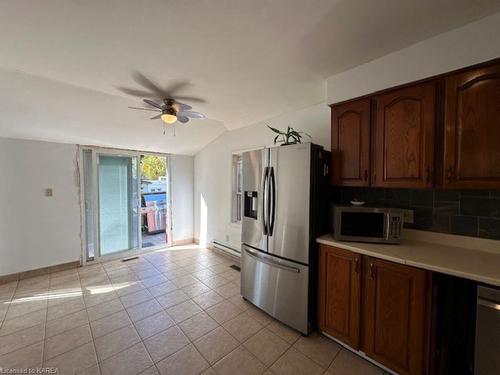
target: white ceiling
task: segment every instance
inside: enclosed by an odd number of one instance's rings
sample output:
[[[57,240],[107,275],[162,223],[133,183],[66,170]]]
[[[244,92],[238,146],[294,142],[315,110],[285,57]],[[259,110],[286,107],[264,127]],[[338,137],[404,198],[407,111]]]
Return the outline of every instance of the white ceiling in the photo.
[[[63,142],[93,144],[167,152],[193,154],[226,130],[244,126],[325,101],[325,79],[329,76],[440,33],[499,11],[500,1],[488,0],[377,0],[144,0],[72,0],[17,1],[0,0],[0,136],[50,140]],[[140,99],[123,94],[117,87],[141,88],[133,79],[134,72],[140,72],[164,87],[179,80],[190,82],[178,94],[205,98],[206,103],[193,105],[213,120],[194,121],[188,126],[178,125],[175,138],[171,128],[163,137],[161,121],[148,120],[149,113],[129,110],[127,106],[140,105]]]

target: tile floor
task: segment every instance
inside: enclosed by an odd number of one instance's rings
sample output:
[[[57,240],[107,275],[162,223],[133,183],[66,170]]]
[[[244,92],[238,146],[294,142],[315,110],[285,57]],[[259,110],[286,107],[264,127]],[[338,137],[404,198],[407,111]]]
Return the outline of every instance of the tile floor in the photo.
[[[269,375],[308,374],[383,374],[383,371],[345,350],[332,341],[318,334],[303,337],[243,300],[239,295],[239,272],[228,267],[234,263],[210,250],[190,247],[184,249],[165,250],[148,253],[135,260],[124,262],[118,260],[0,285],[0,368],[34,368],[39,367],[58,368],[58,374],[120,374],[265,374]]]

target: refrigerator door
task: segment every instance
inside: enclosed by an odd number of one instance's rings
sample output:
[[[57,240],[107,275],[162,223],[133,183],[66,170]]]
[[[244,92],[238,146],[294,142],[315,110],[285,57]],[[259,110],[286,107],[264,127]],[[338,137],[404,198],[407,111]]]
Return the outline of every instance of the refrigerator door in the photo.
[[[242,159],[243,177],[243,204],[242,227],[242,243],[247,244],[258,249],[267,250],[267,230],[265,218],[268,205],[267,196],[267,178],[268,149],[262,149],[243,153]]]
[[[270,230],[268,244],[268,252],[280,257],[305,264],[309,264],[309,243],[310,213],[311,147],[309,143],[272,148],[270,150],[270,209],[269,222]]]
[[[309,267],[272,256],[244,245],[242,248],[241,291],[242,296],[275,318],[303,333],[308,334],[308,289]]]

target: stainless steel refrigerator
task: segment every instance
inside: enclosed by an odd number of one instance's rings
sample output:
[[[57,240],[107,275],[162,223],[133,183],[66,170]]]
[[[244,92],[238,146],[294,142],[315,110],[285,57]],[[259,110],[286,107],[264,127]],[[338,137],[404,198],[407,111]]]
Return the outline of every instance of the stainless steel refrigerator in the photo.
[[[329,183],[328,170],[330,154],[320,146],[308,143],[254,150],[243,154],[243,203],[242,238],[241,294],[247,300],[282,322],[307,335],[315,319],[317,265],[316,237],[328,231],[326,227],[328,211],[327,194]]]

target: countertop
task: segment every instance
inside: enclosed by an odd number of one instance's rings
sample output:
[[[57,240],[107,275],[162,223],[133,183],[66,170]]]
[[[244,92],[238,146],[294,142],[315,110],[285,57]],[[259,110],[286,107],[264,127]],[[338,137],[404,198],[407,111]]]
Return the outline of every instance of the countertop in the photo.
[[[362,254],[394,262],[469,279],[496,286],[500,286],[500,241],[436,233],[405,229],[401,243],[397,245],[336,241],[331,234],[318,237],[317,242],[328,245],[341,248]]]

